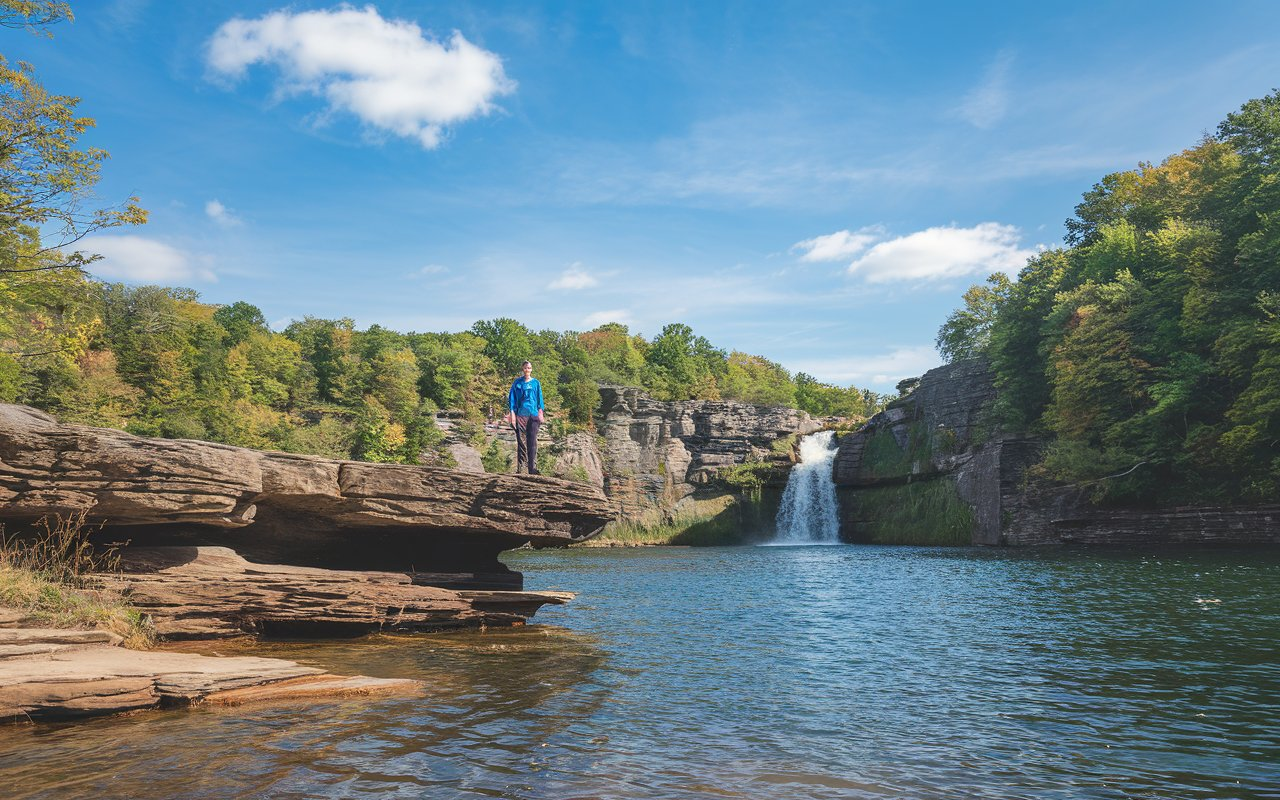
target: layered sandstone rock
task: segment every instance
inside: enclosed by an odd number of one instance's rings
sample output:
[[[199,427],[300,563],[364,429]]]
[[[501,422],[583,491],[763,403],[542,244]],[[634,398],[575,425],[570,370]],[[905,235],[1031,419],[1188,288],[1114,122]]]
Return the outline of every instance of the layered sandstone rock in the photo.
[[[712,481],[720,469],[753,460],[768,460],[773,456],[771,445],[780,439],[819,430],[822,424],[802,411],[726,401],[657,402],[638,388],[601,386],[601,404],[597,413],[597,428],[603,439],[600,455],[604,466],[604,489],[614,507],[626,518],[636,518],[652,512],[668,510]]]
[[[573,597],[572,593],[489,590],[454,590],[415,584],[413,574],[370,571],[348,571],[250,563],[229,549],[218,547],[127,548],[122,552],[121,572],[96,576],[106,587],[127,595],[131,606],[150,616],[158,634],[168,639],[205,639],[238,636],[246,633],[347,635],[396,631],[433,631],[454,628],[521,624],[543,604],[563,604]]]
[[[228,545],[252,560],[313,566],[449,573],[507,571],[496,559],[497,552],[526,544],[541,547],[564,546],[596,534],[613,515],[598,488],[552,478],[467,473],[442,468],[363,463],[261,451],[197,441],[141,438],[117,430],[60,424],[47,414],[24,406],[0,405],[0,521],[23,522],[50,514],[86,513],[90,522],[105,524],[104,534],[139,544]]]
[[[104,631],[76,631],[29,628],[0,628],[0,720],[65,720],[159,707],[241,703],[285,699],[420,692],[421,684],[413,680],[339,676],[281,659],[249,657],[213,657],[189,653],[128,650],[117,646],[119,637]]]

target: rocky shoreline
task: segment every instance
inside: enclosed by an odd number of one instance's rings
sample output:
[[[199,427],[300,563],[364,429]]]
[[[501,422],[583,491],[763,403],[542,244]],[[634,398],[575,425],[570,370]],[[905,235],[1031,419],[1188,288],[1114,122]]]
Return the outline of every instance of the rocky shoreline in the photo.
[[[614,515],[597,487],[553,478],[468,473],[440,468],[361,463],[246,449],[197,441],[148,439],[109,429],[64,424],[29,406],[0,405],[0,521],[12,535],[42,516],[82,515],[92,545],[117,548],[119,569],[88,577],[102,589],[126,596],[166,640],[203,640],[253,635],[348,636],[384,631],[421,631],[523,625],[544,603],[562,604],[573,598],[569,592],[523,592],[523,577],[498,561],[499,552],[519,547],[562,547],[595,536]],[[298,697],[413,691],[415,682],[331,675],[279,659],[223,658],[187,653],[127,650],[112,632],[53,630],[37,626],[17,611],[0,614],[0,719],[60,719],[154,707]]]

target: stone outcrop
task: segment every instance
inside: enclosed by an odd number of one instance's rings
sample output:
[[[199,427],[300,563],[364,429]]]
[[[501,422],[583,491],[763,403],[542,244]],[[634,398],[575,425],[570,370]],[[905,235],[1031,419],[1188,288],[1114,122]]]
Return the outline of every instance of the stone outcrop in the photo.
[[[836,485],[846,487],[862,487],[898,483],[957,470],[971,459],[971,449],[985,434],[982,429],[982,415],[995,396],[992,371],[985,362],[973,359],[937,368],[925,374],[911,393],[894,402],[873,417],[862,430],[842,437],[833,467]]]
[[[915,500],[941,518],[921,521],[926,525],[964,525],[963,538],[968,544],[993,545],[1221,543],[1247,544],[1280,543],[1280,507],[1099,508],[1090,502],[1088,489],[1047,485],[1027,479],[1027,469],[1040,460],[1044,441],[998,432],[984,417],[996,396],[993,375],[985,361],[972,359],[933,369],[921,377],[911,394],[892,403],[857,432],[842,437],[833,470],[841,508],[842,538],[853,541],[875,539],[876,511],[870,496],[879,492],[896,492],[892,499],[900,505]]]
[[[225,705],[286,699],[421,692],[421,683],[412,680],[338,676],[282,659],[250,657],[214,657],[189,653],[128,650],[117,646],[119,638],[109,632],[0,627],[0,720],[64,720],[161,707],[186,707],[204,704]]]
[[[103,537],[132,540],[135,544],[227,545],[253,561],[311,566],[444,573],[507,571],[495,558],[500,551],[528,544],[537,547],[564,546],[596,534],[613,515],[598,488],[553,478],[466,473],[442,468],[363,463],[253,450],[205,442],[141,438],[116,430],[61,424],[45,413],[24,406],[0,405],[0,522],[22,522],[50,514],[86,513],[90,522],[104,524]]]
[[[0,520],[13,534],[41,517],[73,515],[90,525],[90,543],[119,547],[120,570],[89,577],[101,591],[126,596],[165,639],[215,639],[250,634],[337,635],[523,624],[542,604],[568,602],[569,592],[522,592],[522,577],[496,559],[500,551],[524,545],[553,548],[584,540],[598,532],[613,516],[598,486],[546,477],[477,474],[443,468],[372,464],[268,452],[195,441],[140,438],[115,430],[61,424],[47,414],[23,406],[0,405]],[[35,628],[18,613],[0,609],[0,719],[60,719],[162,706],[417,690],[418,682],[335,676],[279,659],[209,657],[189,653],[124,651],[116,634],[100,631],[53,631]]]
[[[656,401],[636,387],[601,386],[601,403],[597,413],[597,428],[603,440],[599,453],[604,467],[604,488],[612,505],[625,518],[637,518],[654,511],[666,511],[708,485],[720,469],[753,460],[767,460],[772,457],[771,444],[788,436],[811,433],[821,428],[821,423],[802,411],[726,401]]]
[[[568,435],[560,446],[560,450],[555,463],[555,475],[560,478],[580,481],[604,491],[605,486],[605,466],[595,438],[591,433],[577,432]]]
[[[412,574],[370,571],[348,571],[250,563],[229,549],[218,547],[125,548],[118,573],[96,576],[106,587],[128,595],[130,605],[151,617],[157,633],[167,639],[206,639],[239,636],[246,633],[355,635],[374,632],[434,631],[454,628],[521,624],[543,604],[562,604],[574,597],[571,593],[491,590],[455,590],[415,584]]]

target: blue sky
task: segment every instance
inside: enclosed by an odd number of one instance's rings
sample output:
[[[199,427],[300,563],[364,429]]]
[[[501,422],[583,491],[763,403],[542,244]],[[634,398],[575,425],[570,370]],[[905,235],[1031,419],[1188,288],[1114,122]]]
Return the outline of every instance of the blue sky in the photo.
[[[82,97],[81,109],[99,123],[85,141],[111,151],[99,192],[106,201],[138,194],[152,221],[93,239],[104,278],[195,287],[207,302],[252,301],[277,328],[307,314],[409,330],[462,330],[478,320],[511,315],[535,329],[580,330],[617,320],[650,337],[668,322],[684,322],[719,346],[759,354],[827,381],[882,389],[938,363],[932,337],[965,288],[995,269],[1014,271],[1037,247],[1057,245],[1078,197],[1103,175],[1189,147],[1239,105],[1280,85],[1280,3],[1089,3],[688,3],[382,2],[370,4],[82,0],[52,41],[3,30],[5,57],[31,61],[48,89]]]

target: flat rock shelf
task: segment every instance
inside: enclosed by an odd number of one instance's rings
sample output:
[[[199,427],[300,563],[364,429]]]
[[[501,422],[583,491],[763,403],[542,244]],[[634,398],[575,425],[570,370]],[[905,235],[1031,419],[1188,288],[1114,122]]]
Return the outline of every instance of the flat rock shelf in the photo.
[[[127,650],[118,646],[120,638],[109,632],[31,628],[0,628],[0,720],[66,720],[161,707],[184,707],[203,704],[234,704],[300,698],[417,693],[422,685],[416,680],[339,676],[282,659],[251,657],[219,657],[180,652]]]

